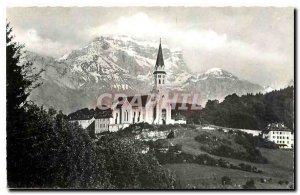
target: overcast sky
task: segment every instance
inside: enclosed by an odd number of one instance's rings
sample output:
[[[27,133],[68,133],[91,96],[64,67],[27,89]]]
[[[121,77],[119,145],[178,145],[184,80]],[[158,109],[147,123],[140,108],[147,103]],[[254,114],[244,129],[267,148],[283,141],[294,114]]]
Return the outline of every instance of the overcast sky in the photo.
[[[56,57],[61,56],[69,50],[84,46],[96,36],[111,34],[127,35],[150,40],[157,40],[161,37],[163,43],[173,47],[179,47],[183,50],[186,63],[193,72],[201,72],[214,67],[219,67],[233,73],[239,77],[264,86],[268,85],[283,86],[294,77],[294,8],[228,8],[169,7],[154,7],[150,8],[140,7],[116,8],[91,7],[57,8],[36,8],[7,8],[7,18],[13,27],[18,41],[25,43],[28,50]]]

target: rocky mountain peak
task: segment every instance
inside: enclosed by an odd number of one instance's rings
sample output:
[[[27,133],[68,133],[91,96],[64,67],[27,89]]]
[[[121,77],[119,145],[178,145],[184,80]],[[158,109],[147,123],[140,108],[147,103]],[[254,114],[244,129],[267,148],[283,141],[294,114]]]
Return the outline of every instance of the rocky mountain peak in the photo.
[[[43,75],[43,85],[35,92],[31,98],[45,105],[52,105],[58,109],[64,110],[68,112],[84,107],[94,106],[97,102],[97,97],[104,92],[123,92],[131,95],[135,93],[149,93],[152,87],[153,79],[153,73],[159,45],[159,41],[144,41],[126,36],[101,36],[94,39],[84,47],[68,52],[57,59],[44,57],[42,58],[35,57],[31,60],[36,66],[48,68]],[[208,99],[221,99],[228,95],[233,93],[242,94],[261,91],[262,87],[246,81],[240,80],[232,74],[220,68],[212,68],[201,74],[192,73],[189,69],[185,62],[181,48],[170,48],[166,45],[162,44],[162,51],[164,58],[165,70],[167,73],[167,78],[166,85],[169,90],[174,91],[187,93],[192,92],[201,94],[203,101],[203,106]]]

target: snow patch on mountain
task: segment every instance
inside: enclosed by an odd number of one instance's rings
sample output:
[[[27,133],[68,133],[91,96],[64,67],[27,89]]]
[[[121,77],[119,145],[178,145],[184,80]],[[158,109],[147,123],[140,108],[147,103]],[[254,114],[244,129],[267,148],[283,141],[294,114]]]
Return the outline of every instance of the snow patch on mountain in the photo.
[[[222,75],[223,74],[223,70],[220,68],[215,67],[213,68],[212,68],[206,71],[205,74],[207,75],[211,75],[212,74],[218,76]]]

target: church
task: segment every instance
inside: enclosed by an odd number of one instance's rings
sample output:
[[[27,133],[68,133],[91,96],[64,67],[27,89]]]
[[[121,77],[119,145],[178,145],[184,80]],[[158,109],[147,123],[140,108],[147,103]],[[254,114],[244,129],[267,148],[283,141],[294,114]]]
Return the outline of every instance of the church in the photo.
[[[105,115],[99,114],[99,108],[91,114],[89,112],[89,117],[81,116],[72,114],[77,118],[71,117],[68,119],[72,122],[76,121],[80,124],[86,124],[83,128],[91,128],[95,129],[95,135],[107,131],[117,131],[124,128],[129,126],[131,124],[145,122],[156,125],[169,124],[186,124],[186,121],[184,119],[176,120],[171,118],[172,103],[169,99],[168,92],[166,89],[166,80],[167,74],[165,70],[165,67],[161,42],[160,40],[156,62],[154,68],[153,77],[154,81],[154,85],[151,91],[146,95],[137,95],[123,98],[119,98],[117,102],[112,103],[113,106],[109,109],[111,113],[110,115],[104,114]],[[81,117],[86,119],[89,121],[82,120],[81,121]]]

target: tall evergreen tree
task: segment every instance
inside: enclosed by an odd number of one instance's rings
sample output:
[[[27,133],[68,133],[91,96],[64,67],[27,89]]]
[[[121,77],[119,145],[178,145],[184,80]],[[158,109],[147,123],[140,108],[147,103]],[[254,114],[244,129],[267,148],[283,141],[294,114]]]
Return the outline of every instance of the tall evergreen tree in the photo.
[[[22,154],[21,149],[24,148],[24,138],[25,130],[24,132],[25,124],[25,116],[23,107],[26,102],[26,100],[29,95],[31,90],[40,85],[42,83],[38,83],[38,79],[41,71],[35,73],[35,69],[33,68],[32,63],[28,62],[23,58],[24,46],[14,41],[14,37],[12,34],[12,29],[8,23],[6,26],[6,82],[7,98],[6,102],[7,106],[7,173],[8,181],[12,181],[16,179],[20,176],[17,169],[20,165],[22,157],[20,156],[25,154]]]
[[[14,113],[9,113],[20,109],[25,102],[31,91],[33,89],[39,86],[41,83],[38,82],[38,80],[42,71],[36,72],[31,62],[26,61],[24,58],[24,46],[14,41],[14,36],[12,33],[12,29],[8,23],[6,26],[6,71],[7,79],[6,77],[7,99],[7,110],[9,115]]]

